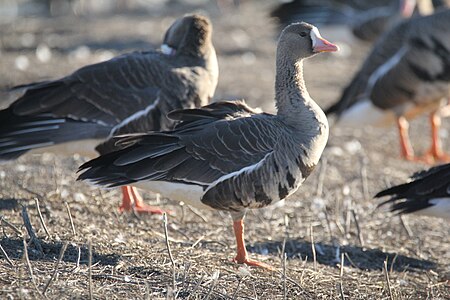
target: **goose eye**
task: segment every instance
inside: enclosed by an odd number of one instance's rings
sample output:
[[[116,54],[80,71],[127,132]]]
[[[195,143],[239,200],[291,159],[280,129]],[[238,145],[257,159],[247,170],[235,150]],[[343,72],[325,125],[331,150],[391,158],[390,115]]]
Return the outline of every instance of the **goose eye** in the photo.
[[[301,31],[300,36],[303,37],[307,36],[307,33],[306,32],[302,32]]]

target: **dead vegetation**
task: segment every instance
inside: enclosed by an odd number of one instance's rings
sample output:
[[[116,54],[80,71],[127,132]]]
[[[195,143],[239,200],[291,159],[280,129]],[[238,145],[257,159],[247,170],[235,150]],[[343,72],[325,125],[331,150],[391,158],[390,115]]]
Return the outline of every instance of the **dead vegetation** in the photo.
[[[219,212],[194,210],[167,199],[145,194],[147,202],[172,210],[176,215],[167,217],[167,224],[161,216],[141,216],[117,213],[120,194],[118,190],[100,190],[75,181],[75,170],[85,160],[77,156],[69,158],[50,155],[30,155],[0,166],[0,275],[0,299],[134,299],[449,299],[450,234],[447,221],[413,216],[398,217],[376,208],[377,202],[371,196],[387,185],[404,181],[413,171],[426,167],[398,160],[397,137],[393,128],[347,131],[333,128],[329,143],[320,165],[298,192],[281,205],[250,212],[246,218],[248,249],[251,255],[278,268],[278,273],[242,267],[231,262],[235,249],[229,215]],[[161,15],[100,18],[83,20],[65,19],[46,20],[42,19],[22,20],[0,27],[2,47],[0,83],[3,87],[24,82],[63,75],[82,65],[96,61],[104,49],[93,51],[83,59],[69,57],[81,44],[81,36],[92,44],[122,39],[158,43],[162,30],[172,19],[165,16],[178,16],[182,12],[168,11]],[[215,41],[220,61],[221,77],[216,99],[246,98],[253,105],[272,110],[275,34],[265,14],[266,7],[251,2],[242,5],[240,11],[228,11],[221,15],[211,9],[215,30]],[[324,106],[335,100],[367,51],[366,46],[352,45],[352,56],[332,56],[311,60],[306,67],[306,80],[312,96]],[[34,47],[15,46],[25,32],[35,32],[36,43],[45,42],[51,33],[60,37],[60,48],[54,48],[51,61],[43,64],[35,58]],[[412,124],[412,138],[420,152],[428,146],[428,128],[421,118]],[[24,72],[14,68],[14,62],[19,54],[29,57],[30,65]],[[108,50],[115,54],[123,50],[113,48]],[[444,135],[450,126],[444,121]],[[324,30],[323,36],[333,40]],[[135,32],[128,28],[142,28]]]

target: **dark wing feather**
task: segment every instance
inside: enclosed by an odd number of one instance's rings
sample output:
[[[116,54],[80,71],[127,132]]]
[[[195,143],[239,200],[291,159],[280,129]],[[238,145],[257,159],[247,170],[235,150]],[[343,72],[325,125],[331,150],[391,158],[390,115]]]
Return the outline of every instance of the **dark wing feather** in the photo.
[[[177,110],[171,111],[168,115],[169,118],[176,121],[183,121],[183,126],[187,124],[190,121],[197,121],[204,118],[209,119],[223,119],[227,117],[233,117],[248,116],[259,113],[257,110],[253,109],[247,105],[244,101],[221,101],[219,102],[215,102],[204,106],[200,108]]]
[[[17,116],[12,113],[10,108],[0,112],[0,160],[8,160],[15,159],[32,149],[40,148],[62,143],[86,139],[99,139],[108,135],[112,128],[110,127],[101,125],[97,123],[85,122],[68,118],[56,118],[47,114],[42,114],[34,116]]]
[[[108,61],[83,67],[72,74],[59,80],[39,83],[29,85],[24,95],[11,105],[15,114],[20,116],[44,113],[49,113],[57,117],[65,117],[69,116],[74,119],[87,120],[115,125],[128,116],[137,111],[143,109],[155,101],[158,90],[157,84],[162,78],[161,65],[168,62],[164,56],[158,52],[135,52],[117,57]]]
[[[414,180],[410,182],[395,186],[379,192],[374,196],[377,198],[387,196],[391,198],[379,205],[392,204],[391,210],[401,213],[411,213],[430,206],[429,200],[434,198],[449,197],[450,195],[450,164],[446,164],[444,165],[435,167],[428,170],[417,173],[413,175]]]
[[[13,89],[25,89],[25,93],[6,109],[0,111],[0,159],[13,159],[23,154],[28,150],[81,139],[103,139],[108,137],[115,126],[132,114],[147,108],[157,99],[161,89],[173,81],[166,70],[170,70],[172,66],[169,59],[158,52],[136,52],[120,56],[108,61],[84,67],[70,75],[59,80],[42,82],[19,86]],[[148,110],[145,122],[132,122],[123,127],[123,132],[144,132],[150,129],[159,130],[164,117],[158,109]],[[167,106],[166,112],[180,107],[170,107],[170,103],[178,103],[173,101],[157,107]],[[48,124],[59,121],[59,125],[53,124],[50,131]],[[168,125],[173,124],[169,121],[165,121]],[[103,150],[101,144],[98,150]],[[136,128],[140,126],[146,128]],[[113,145],[109,147],[114,149]]]
[[[216,112],[209,105],[202,113],[200,109],[183,110],[172,114],[178,119],[188,120],[189,125],[183,126],[183,123],[172,131],[131,136],[119,139],[119,142],[131,145],[124,149],[104,155],[85,164],[80,167],[83,172],[78,178],[82,180],[89,180],[101,185],[114,186],[133,183],[142,180],[158,180],[200,185],[205,188],[223,176],[243,169],[261,162],[266,156],[273,152],[281,133],[276,131],[279,126],[273,126],[274,116],[263,114],[251,114],[247,106],[240,103],[225,102],[211,106],[219,108]],[[208,197],[204,199],[205,203],[214,207],[222,209],[230,209],[237,204],[235,198],[228,195],[222,195],[220,199],[213,200]],[[234,182],[230,182],[227,191],[231,191],[238,187],[233,187]],[[262,186],[262,178],[254,181],[258,186]],[[265,143],[258,143],[262,139]],[[214,192],[211,188],[210,194]]]
[[[113,136],[134,133],[143,133],[168,130],[172,129],[179,120],[167,116],[173,111],[179,111],[183,109],[183,106],[190,106],[195,103],[195,99],[189,95],[184,96],[183,101],[180,101],[179,95],[173,95],[173,93],[169,93],[165,90],[160,90],[158,93],[157,99],[154,104],[141,111],[137,112],[133,115],[130,116],[117,125],[111,133],[111,137],[106,140],[97,146],[96,150],[101,154],[113,151],[119,149],[119,144],[116,144],[116,140]]]

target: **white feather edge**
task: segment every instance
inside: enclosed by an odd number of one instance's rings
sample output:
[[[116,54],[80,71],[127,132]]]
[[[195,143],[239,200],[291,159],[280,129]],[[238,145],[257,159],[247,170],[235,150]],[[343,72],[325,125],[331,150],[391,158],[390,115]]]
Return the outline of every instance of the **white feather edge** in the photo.
[[[210,184],[208,186],[205,191],[201,186],[193,184],[188,184],[176,183],[161,181],[143,181],[135,184],[137,187],[153,191],[161,194],[173,200],[181,201],[198,208],[211,208],[201,202],[203,195],[220,183],[228,179],[239,175],[245,172],[249,173],[257,169],[263,164],[265,160],[272,152],[267,153],[262,160],[256,163],[231,173],[222,176]]]
[[[397,65],[409,49],[407,46],[402,46],[398,51],[383,64],[375,70],[369,78],[368,83],[366,90],[366,94],[367,93],[371,90],[372,90],[377,81],[384,76]]]
[[[192,206],[203,209],[212,209],[211,207],[201,202],[201,200],[204,194],[219,183],[230,178],[246,172],[251,172],[258,168],[263,164],[265,160],[272,152],[269,152],[258,162],[234,172],[222,176],[212,183],[208,185],[208,187],[205,191],[202,186],[195,184],[187,184],[163,181],[140,181],[133,184],[132,185],[142,189],[158,193],[170,199],[178,201],[182,201]],[[90,184],[98,187],[105,188],[105,187],[98,184],[93,180],[87,179],[86,181]],[[207,183],[203,184],[207,186]]]
[[[108,138],[110,138],[115,135],[115,132],[120,128],[135,120],[139,119],[147,114],[159,103],[160,99],[159,96],[155,101],[155,102],[145,108],[145,109],[138,111],[124,119],[120,123],[113,127]],[[143,122],[147,121],[144,118]]]
[[[258,162],[249,166],[243,168],[237,171],[222,176],[208,186],[208,187],[205,191],[205,193],[218,184],[232,177],[237,176],[245,172],[249,173],[255,170],[261,166],[263,164],[267,157],[273,153],[273,151],[272,151],[268,153]]]

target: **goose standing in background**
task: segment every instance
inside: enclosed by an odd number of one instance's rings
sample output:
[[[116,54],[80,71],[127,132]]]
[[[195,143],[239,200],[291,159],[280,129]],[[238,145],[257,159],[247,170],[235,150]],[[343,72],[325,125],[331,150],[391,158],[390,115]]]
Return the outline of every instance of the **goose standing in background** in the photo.
[[[285,28],[279,39],[276,57],[276,79],[275,83],[277,114],[258,113],[241,102],[218,102],[202,108],[170,112],[169,117],[181,123],[172,131],[121,137],[118,142],[127,147],[99,157],[84,164],[79,169],[84,172],[78,178],[101,186],[110,187],[125,185],[133,185],[160,193],[172,199],[182,201],[194,206],[231,212],[237,244],[236,263],[271,268],[268,265],[249,259],[245,248],[243,219],[247,209],[264,207],[281,200],[294,193],[317,165],[328,138],[328,123],[324,113],[308,94],[303,77],[303,60],[319,52],[337,51],[337,47],[321,37],[317,28],[307,23],[296,23]]]
[[[439,134],[440,122],[440,108],[450,98],[450,10],[446,9],[429,16],[417,17],[400,24],[383,36],[376,44],[360,69],[346,88],[341,96],[340,100],[326,110],[326,114],[336,114],[340,124],[344,126],[383,125],[396,121],[400,135],[401,155],[408,160],[449,160],[449,156],[442,151]],[[408,120],[424,112],[431,112],[430,116],[432,143],[430,150],[421,158],[416,158],[409,139],[408,128]]]
[[[292,1],[283,3],[272,10],[270,16],[276,18],[282,26],[294,22],[301,20],[322,25],[334,25],[338,24],[347,25],[352,29],[353,35],[362,40],[372,42],[376,40],[380,35],[402,19],[411,17],[416,6],[416,0],[395,0],[373,1],[330,0],[315,1],[307,0],[294,0]],[[426,0],[417,0],[422,2]]]
[[[0,111],[0,160],[12,160],[31,150],[39,150],[71,154],[78,153],[92,157],[112,151],[117,148],[109,139],[116,134],[143,132],[154,130],[168,130],[174,126],[174,121],[167,118],[167,113],[173,110],[198,107],[207,104],[214,94],[218,79],[218,64],[211,38],[213,28],[208,18],[197,15],[188,15],[175,21],[167,31],[160,51],[135,52],[119,56],[108,61],[83,67],[67,77],[52,81],[40,82],[18,87],[26,89],[25,93],[6,109]],[[163,213],[160,209],[144,205],[136,189],[132,187],[122,187],[123,199],[120,210],[134,210],[138,212]]]
[[[406,213],[415,213],[428,216],[450,219],[450,164],[443,165],[434,167],[426,171],[418,172],[412,176],[412,181],[410,182],[389,188],[378,193],[375,197],[379,197],[390,196],[391,198],[379,205],[391,204],[391,210],[401,214]]]
[[[387,6],[377,7],[355,15],[356,16],[353,20],[351,26],[352,32],[354,36],[363,41],[370,42],[374,42],[384,33],[401,21],[409,18],[413,15],[416,5],[429,1],[417,0],[418,4],[415,0],[395,0]]]

